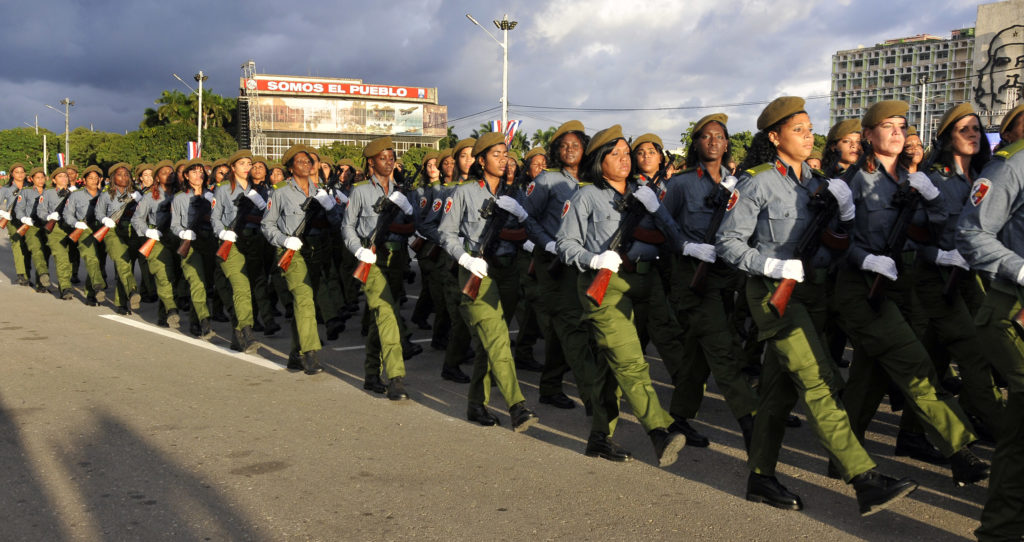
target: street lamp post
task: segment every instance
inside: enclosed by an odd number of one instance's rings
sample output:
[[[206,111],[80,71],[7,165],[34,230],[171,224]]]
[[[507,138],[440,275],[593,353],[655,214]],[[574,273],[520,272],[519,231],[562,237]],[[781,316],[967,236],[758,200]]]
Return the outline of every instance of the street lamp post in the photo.
[[[69,98],[65,97],[58,102],[66,107],[64,112],[62,112],[56,108],[47,104],[43,104],[47,107],[65,116],[65,157],[66,163],[70,163],[69,138],[69,108],[76,103]]]
[[[502,106],[502,124],[503,128],[507,125],[508,117],[508,32],[516,27],[518,21],[510,21],[506,13],[502,20],[493,20],[494,25],[503,32],[503,41],[500,41],[496,38],[473,17],[467,13],[466,16],[471,22],[479,27],[493,40],[503,49],[503,67],[502,96],[501,100]]]
[[[199,155],[201,155],[202,141],[201,133],[202,131],[202,121],[203,117],[202,112],[202,89],[203,81],[207,80],[208,76],[204,75],[201,69],[193,78],[198,84],[198,91],[189,85],[175,73],[171,75],[176,78],[192,92],[197,94],[198,98],[197,127],[197,147]]]

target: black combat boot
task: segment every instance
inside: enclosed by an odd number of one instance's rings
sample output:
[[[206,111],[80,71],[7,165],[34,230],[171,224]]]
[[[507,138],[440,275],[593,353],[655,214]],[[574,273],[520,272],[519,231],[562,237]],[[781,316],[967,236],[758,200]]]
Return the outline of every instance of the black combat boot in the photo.
[[[629,451],[623,448],[613,441],[606,434],[598,432],[591,432],[589,436],[585,451],[585,455],[591,457],[598,457],[612,461],[619,462],[626,462],[633,461],[633,457]]]
[[[685,436],[681,433],[675,432],[670,432],[664,428],[652,429],[648,434],[654,446],[656,456],[660,467],[666,467],[674,463],[678,456],[679,451],[685,446],[687,441]]]
[[[908,478],[896,479],[882,474],[872,469],[853,478],[850,483],[854,486],[861,516],[865,516],[873,514],[886,508],[894,501],[907,495],[914,491],[919,486],[916,482]]]

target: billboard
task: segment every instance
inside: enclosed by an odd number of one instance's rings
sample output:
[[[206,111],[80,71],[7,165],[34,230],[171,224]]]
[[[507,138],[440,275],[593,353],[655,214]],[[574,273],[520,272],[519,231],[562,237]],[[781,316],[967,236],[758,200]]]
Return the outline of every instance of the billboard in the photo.
[[[276,131],[335,133],[377,135],[407,135],[411,136],[434,135],[446,136],[447,112],[446,106],[363,100],[268,96],[259,96],[255,101],[260,110],[263,131]]]
[[[370,99],[403,100],[436,103],[434,89],[423,87],[415,87],[375,84],[366,84],[359,80],[351,80],[278,76],[259,74],[251,79],[241,79],[242,87],[249,91],[257,91],[263,93],[290,95],[331,96],[353,98],[365,97]]]

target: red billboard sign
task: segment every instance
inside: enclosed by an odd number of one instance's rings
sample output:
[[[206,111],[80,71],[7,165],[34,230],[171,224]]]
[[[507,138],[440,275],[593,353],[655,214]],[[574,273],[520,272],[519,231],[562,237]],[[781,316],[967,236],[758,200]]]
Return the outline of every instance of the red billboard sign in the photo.
[[[294,78],[260,76],[260,77],[243,81],[245,88],[262,92],[279,93],[297,95],[313,95],[366,97],[402,100],[433,101],[432,89],[421,87],[414,87],[357,83],[339,81],[292,79]]]

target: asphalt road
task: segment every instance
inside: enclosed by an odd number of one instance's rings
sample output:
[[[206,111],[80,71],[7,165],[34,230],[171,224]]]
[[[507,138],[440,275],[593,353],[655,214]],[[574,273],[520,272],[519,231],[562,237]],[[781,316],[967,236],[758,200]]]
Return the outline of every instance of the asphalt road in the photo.
[[[922,488],[890,509],[865,519],[859,516],[852,488],[824,476],[827,460],[806,426],[787,431],[779,470],[782,482],[804,498],[804,512],[782,511],[743,500],[747,472],[741,437],[712,381],[697,427],[713,440],[709,449],[685,448],[674,466],[658,469],[648,437],[627,410],[615,438],[638,457],[634,463],[618,464],[582,455],[589,426],[581,408],[565,411],[537,403],[537,372],[518,375],[528,402],[540,417],[541,423],[522,435],[511,432],[505,403],[496,392],[491,406],[503,426],[486,428],[465,421],[466,386],[440,379],[442,353],[428,348],[429,331],[415,332],[426,352],[407,362],[410,401],[396,404],[362,389],[363,340],[354,317],[339,340],[326,343],[321,357],[328,370],[312,377],[282,369],[289,345],[286,331],[266,340],[258,358],[228,351],[229,324],[214,324],[218,335],[210,344],[155,326],[155,304],[125,318],[114,315],[111,306],[85,307],[80,288],[71,302],[10,284],[14,274],[6,233],[0,236],[0,535],[3,540],[398,540],[678,540],[691,538],[733,540],[947,540],[973,537],[987,485],[954,488],[947,469],[891,456],[898,420],[884,405],[872,426],[868,450],[887,474],[915,477]],[[671,390],[663,364],[652,356],[650,369],[665,405]],[[976,452],[990,460],[992,449],[982,446]]]

